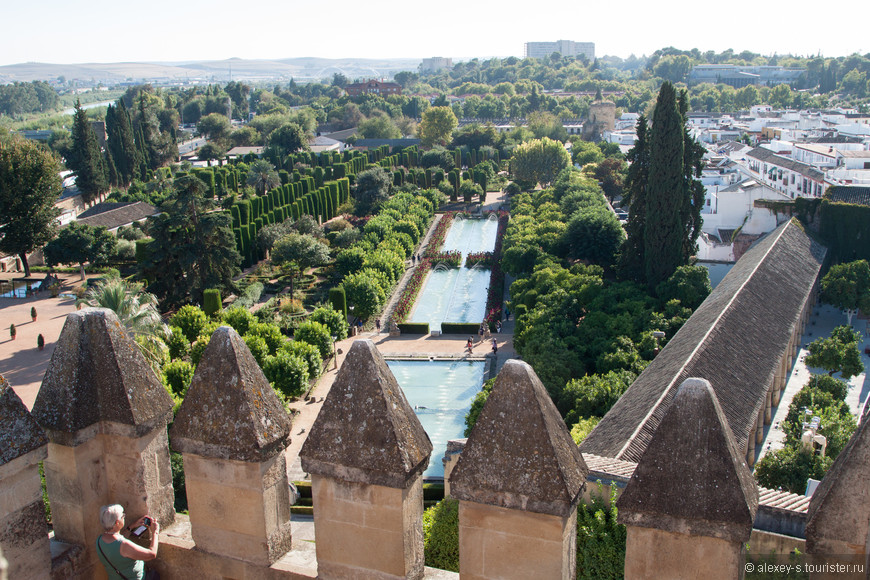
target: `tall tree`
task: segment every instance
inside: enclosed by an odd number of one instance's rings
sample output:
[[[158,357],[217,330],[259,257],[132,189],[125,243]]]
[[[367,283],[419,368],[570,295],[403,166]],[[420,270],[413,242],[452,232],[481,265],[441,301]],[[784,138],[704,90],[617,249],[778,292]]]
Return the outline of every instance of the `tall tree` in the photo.
[[[280,185],[280,177],[273,165],[264,159],[259,159],[250,164],[246,180],[246,184],[254,186],[258,194],[263,195],[272,188]]]
[[[232,277],[239,272],[241,257],[237,251],[229,214],[221,211],[212,212],[212,202],[205,197],[205,185],[197,176],[185,176],[176,180],[176,197],[163,207],[165,213],[152,219],[149,226],[154,240],[148,247],[149,256],[143,265],[143,274],[149,280],[153,281],[149,287],[168,307],[177,306],[191,301],[201,303],[204,290],[209,288],[234,289]]]
[[[130,184],[137,173],[140,163],[135,141],[132,121],[123,99],[119,99],[118,104],[114,106],[110,104],[106,111],[107,148],[113,162],[120,187],[126,187]]]
[[[85,262],[89,262],[93,265],[97,265],[106,261],[114,251],[117,239],[105,227],[99,226],[98,227],[72,222],[61,230],[57,238],[48,243],[44,249],[46,262],[51,266],[76,263],[80,265],[81,280],[85,280]]]
[[[76,185],[80,191],[85,203],[89,203],[109,189],[104,159],[91,124],[78,100],[75,106],[72,135],[72,145],[70,156],[67,160],[67,165],[76,174]]]
[[[700,213],[705,190],[698,179],[703,163],[703,149],[688,132],[685,125],[687,106],[685,94],[678,96],[673,85],[666,81],[662,86],[657,100],[652,127],[648,127],[646,120],[643,116],[639,119],[636,143],[626,158],[631,162],[626,181],[626,201],[630,204],[626,243],[623,248],[619,267],[623,277],[645,282],[652,289],[671,276],[679,266],[686,264],[697,249],[696,242],[702,224]]]
[[[847,323],[850,327],[852,318],[859,310],[870,312],[870,266],[865,259],[833,266],[821,280],[821,300],[845,311],[847,318]]]
[[[563,169],[570,165],[570,157],[561,142],[544,137],[543,138],[525,142],[515,148],[511,160],[511,170],[516,180],[533,186],[539,183],[545,187],[551,183]]]
[[[31,276],[26,254],[42,246],[54,237],[57,229],[57,218],[61,211],[54,206],[62,190],[58,163],[49,150],[34,142],[16,137],[0,139],[0,252],[19,256],[24,267],[26,277]]]
[[[683,224],[681,220],[683,183],[684,137],[684,123],[678,107],[676,91],[671,82],[665,82],[661,87],[656,104],[652,129],[650,133],[650,164],[646,203],[646,227],[644,233],[645,271],[646,281],[651,288],[655,288],[659,282],[666,280],[683,262]]]
[[[453,130],[458,126],[458,121],[455,114],[450,107],[435,106],[428,109],[423,113],[422,120],[418,127],[418,133],[423,144],[428,147],[437,144],[445,145],[450,142]]]

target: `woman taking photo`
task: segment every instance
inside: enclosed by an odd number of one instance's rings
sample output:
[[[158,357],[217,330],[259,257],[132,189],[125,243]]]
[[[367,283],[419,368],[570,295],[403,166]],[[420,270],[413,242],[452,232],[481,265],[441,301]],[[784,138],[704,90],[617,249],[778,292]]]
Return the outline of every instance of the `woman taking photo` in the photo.
[[[150,548],[146,549],[130,541],[120,534],[125,524],[125,514],[122,506],[115,504],[101,507],[100,520],[105,532],[97,538],[97,553],[108,574],[109,580],[142,580],[146,578],[144,567],[144,562],[156,559],[158,547],[159,525],[157,521],[144,515],[130,529],[134,529],[140,526],[150,527],[151,533]]]

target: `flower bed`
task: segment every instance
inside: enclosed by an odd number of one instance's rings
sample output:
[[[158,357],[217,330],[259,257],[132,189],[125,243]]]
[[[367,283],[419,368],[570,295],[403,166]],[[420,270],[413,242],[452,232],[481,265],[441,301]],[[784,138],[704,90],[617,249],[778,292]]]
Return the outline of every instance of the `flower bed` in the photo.
[[[427,258],[423,258],[414,271],[399,299],[393,312],[393,319],[397,324],[405,322],[411,311],[418,294],[431,267],[431,261]]]
[[[478,265],[482,268],[487,269],[492,268],[493,258],[493,252],[473,252],[466,255],[465,268],[472,268]]]
[[[425,250],[423,253],[424,258],[429,257],[434,254],[440,253],[454,216],[456,212],[445,212],[436,226]]]
[[[433,253],[427,255],[427,259],[431,262],[432,267],[442,264],[451,268],[459,268],[462,258],[461,252],[457,251],[442,251]]]
[[[486,314],[487,312],[485,321],[489,324],[491,330],[495,330],[495,323],[502,318],[504,290],[504,274],[501,268],[500,262],[501,258],[504,234],[509,220],[509,213],[506,211],[498,211],[498,225],[494,250],[492,253],[492,262],[490,282],[487,299]]]

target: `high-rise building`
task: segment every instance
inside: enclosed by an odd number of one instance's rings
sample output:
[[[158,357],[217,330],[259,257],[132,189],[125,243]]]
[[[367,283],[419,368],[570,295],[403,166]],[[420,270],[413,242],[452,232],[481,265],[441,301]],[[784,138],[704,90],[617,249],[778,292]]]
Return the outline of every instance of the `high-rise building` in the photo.
[[[421,72],[436,72],[442,69],[453,67],[452,58],[438,57],[433,57],[431,58],[423,58],[420,67]]]
[[[584,56],[590,61],[594,60],[595,56],[595,45],[591,42],[577,42],[569,40],[559,40],[554,42],[531,42],[525,43],[524,50],[524,56],[532,58],[546,58],[550,57],[552,53],[557,52],[564,56],[571,56],[575,57]]]

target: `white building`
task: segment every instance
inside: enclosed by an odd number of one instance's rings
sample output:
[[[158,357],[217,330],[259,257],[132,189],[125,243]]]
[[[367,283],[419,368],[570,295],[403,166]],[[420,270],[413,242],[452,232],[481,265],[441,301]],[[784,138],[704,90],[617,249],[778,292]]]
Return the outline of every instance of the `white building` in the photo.
[[[548,58],[555,52],[564,56],[575,57],[584,56],[590,61],[594,60],[595,56],[595,47],[594,43],[588,42],[577,42],[569,40],[560,40],[553,42],[526,42],[524,48],[524,57],[541,59]]]
[[[759,182],[793,199],[797,197],[821,197],[827,188],[825,181],[825,174],[818,169],[790,158],[781,156],[766,148],[758,147],[747,153],[748,170]]]

